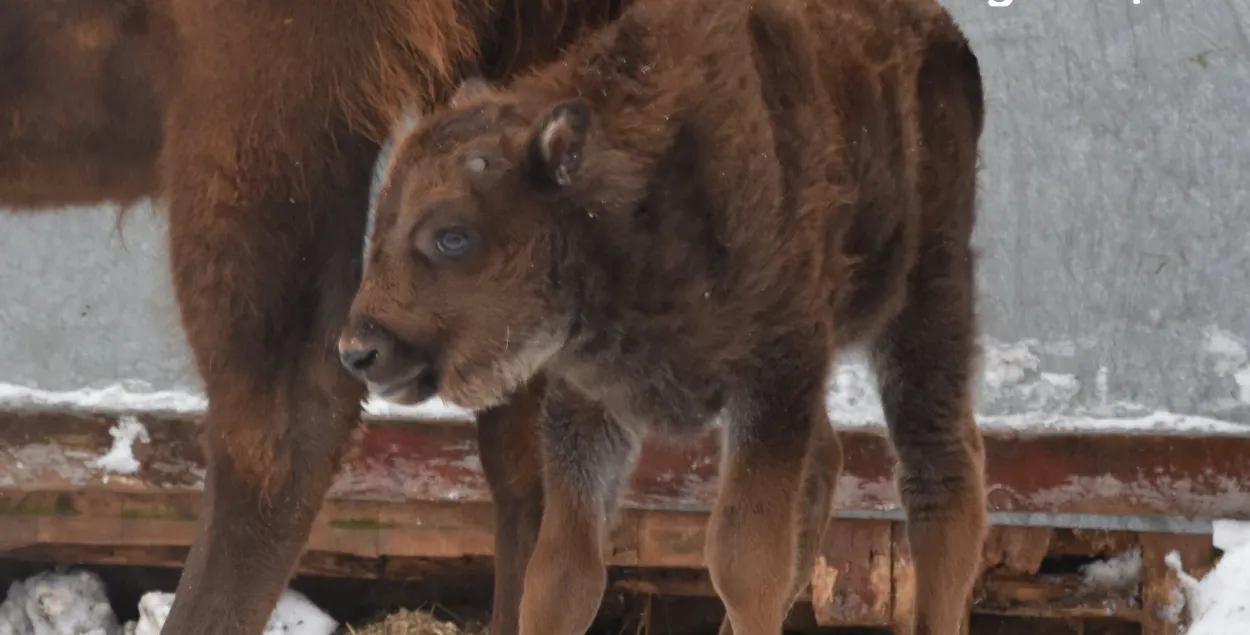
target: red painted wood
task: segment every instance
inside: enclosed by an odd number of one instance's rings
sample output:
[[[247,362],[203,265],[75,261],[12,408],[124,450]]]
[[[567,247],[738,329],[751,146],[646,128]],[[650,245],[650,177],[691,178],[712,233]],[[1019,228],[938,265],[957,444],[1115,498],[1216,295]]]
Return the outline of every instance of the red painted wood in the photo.
[[[1062,434],[1022,437],[995,433],[986,435],[990,508],[997,511],[1250,518],[1250,437],[1104,434],[1094,435]],[[109,449],[111,418],[56,414],[24,415],[0,413],[0,491],[69,491],[104,486],[113,491],[195,491],[203,474],[202,456],[193,438],[198,427],[188,420],[143,418],[152,441],[134,448],[143,468],[134,476],[108,475],[91,463]],[[452,422],[383,423],[368,424],[359,442],[347,458],[330,493],[331,499],[367,502],[489,502],[489,496],[476,454],[473,426]],[[692,510],[710,508],[716,491],[716,437],[710,434],[688,447],[647,443],[626,496],[627,505]],[[896,509],[899,503],[892,479],[894,461],[887,439],[878,431],[858,429],[841,432],[846,461],[836,500],[839,509],[862,510]]]

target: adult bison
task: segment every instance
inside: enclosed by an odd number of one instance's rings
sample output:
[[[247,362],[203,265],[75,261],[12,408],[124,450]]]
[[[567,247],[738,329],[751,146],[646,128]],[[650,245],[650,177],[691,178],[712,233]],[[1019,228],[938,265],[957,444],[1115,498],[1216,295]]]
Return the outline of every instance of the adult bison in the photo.
[[[182,635],[259,633],[294,567],[359,414],[364,387],[340,368],[334,345],[358,281],[372,170],[383,138],[403,110],[437,104],[468,73],[501,79],[553,55],[583,28],[613,18],[624,0],[0,0],[0,205],[29,210],[67,204],[130,203],[155,194],[168,206],[171,268],[183,325],[210,400],[203,433],[208,463],[206,504],[165,631]],[[509,403],[480,413],[482,459],[498,505],[497,582],[492,634],[515,633],[520,580],[541,509],[538,463],[531,436],[540,378]]]
[[[343,364],[387,399],[416,402],[436,391],[472,408],[493,408],[541,371],[551,384],[543,402],[544,516],[525,584],[519,631],[525,635],[581,635],[590,625],[605,587],[604,539],[644,436],[685,439],[720,420],[724,433],[718,498],[709,523],[705,555],[711,579],[728,612],[722,634],[776,635],[809,574],[826,527],[842,456],[826,411],[827,379],[838,350],[861,344],[871,350],[890,434],[901,463],[900,482],[915,573],[914,628],[916,635],[955,635],[961,630],[987,527],[983,449],[972,406],[977,327],[973,249],[978,145],[984,114],[979,64],[958,27],[940,6],[926,0],[684,0],[639,3],[555,61],[501,88],[470,82],[398,145],[383,185],[360,288],[339,346]]]

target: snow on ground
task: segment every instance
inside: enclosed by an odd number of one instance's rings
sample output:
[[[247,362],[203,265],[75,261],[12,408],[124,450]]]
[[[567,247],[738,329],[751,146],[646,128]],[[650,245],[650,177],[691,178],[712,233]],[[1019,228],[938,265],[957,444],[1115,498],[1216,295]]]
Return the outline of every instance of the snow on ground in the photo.
[[[103,582],[92,572],[78,570],[65,573],[50,571],[42,572],[11,585],[5,601],[0,604],[0,635],[159,635],[172,605],[174,593],[150,592],[143,595],[138,604],[139,620],[121,626],[107,599]],[[289,589],[281,596],[263,635],[331,635],[338,627],[338,623],[298,592]]]
[[[1213,542],[1214,547],[1226,552],[1242,547],[1250,547],[1250,522],[1224,519],[1217,519],[1212,522]]]
[[[0,635],[119,635],[121,629],[105,594],[105,587],[97,575],[86,571],[59,573],[48,571],[11,584],[4,602],[0,604]]]
[[[1092,386],[1086,387],[1072,374],[1049,372],[1043,368],[1041,352],[1056,347],[1028,340],[1011,344],[985,339],[980,403],[990,411],[978,414],[977,420],[982,429],[1026,432],[1155,433],[1250,434],[1250,425],[1195,415],[1173,413],[1107,399],[1107,374],[1104,368],[1096,376]],[[0,410],[61,410],[116,414],[144,413],[202,414],[208,404],[204,395],[192,392],[154,390],[145,382],[125,381],[111,385],[58,392],[0,382]],[[860,354],[850,352],[834,371],[827,399],[830,417],[839,428],[881,427],[883,419],[875,378]],[[473,413],[436,397],[416,406],[401,406],[370,398],[364,405],[366,419],[439,419],[472,420]],[[1086,392],[1095,395],[1096,406],[1087,406],[1079,396]],[[1226,366],[1229,373],[1244,370],[1230,361]]]
[[[1173,551],[1165,559],[1166,564],[1177,573],[1180,588],[1165,618],[1190,625],[1178,635],[1245,635],[1250,632],[1250,522],[1218,519],[1213,521],[1212,545],[1225,553],[1219,562],[1201,581],[1186,573],[1178,553]],[[1133,588],[1139,585],[1142,561],[1140,548],[1111,558],[1086,565],[1082,570],[1085,586],[1113,589]]]
[[[144,381],[124,381],[102,387],[59,391],[52,391],[0,382],[0,410],[50,410],[84,412],[103,414],[140,413],[201,415],[208,405],[205,395],[183,391],[157,391]],[[410,419],[468,419],[473,413],[438,399],[432,399],[417,406],[402,406],[370,398],[365,405],[366,416],[383,419],[395,418]]]
[[[262,635],[331,635],[338,628],[338,623],[316,606],[304,595],[288,588],[280,598]],[[163,592],[150,592],[143,595],[139,602],[140,619],[136,622],[128,623],[125,628],[125,635],[161,635],[161,630],[173,604],[174,594]]]
[[[1093,562],[1082,567],[1083,580],[1084,586],[1108,589],[1128,589],[1139,585],[1142,562],[1140,549],[1136,549],[1105,560]]]
[[[120,474],[134,474],[142,467],[133,454],[133,444],[137,441],[149,444],[150,440],[146,427],[133,416],[128,415],[121,418],[109,431],[114,440],[110,450],[104,455],[93,461],[92,465],[105,471]],[[106,474],[104,482],[108,483]]]
[[[1183,611],[1190,626],[1180,635],[1244,635],[1250,632],[1250,522],[1224,520],[1213,523],[1213,543],[1224,551],[1221,561],[1200,581],[1185,572],[1179,554],[1173,552],[1167,556],[1166,563],[1177,573],[1181,590],[1175,610],[1179,613]]]

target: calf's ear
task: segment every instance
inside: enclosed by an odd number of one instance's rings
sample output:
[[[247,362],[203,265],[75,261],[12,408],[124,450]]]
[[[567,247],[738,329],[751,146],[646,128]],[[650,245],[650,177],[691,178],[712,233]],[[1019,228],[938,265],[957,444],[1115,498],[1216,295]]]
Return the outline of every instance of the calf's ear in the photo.
[[[584,98],[578,97],[557,103],[541,118],[531,131],[526,149],[527,176],[538,185],[564,187],[571,184],[582,166],[592,121],[592,112],[589,104]]]

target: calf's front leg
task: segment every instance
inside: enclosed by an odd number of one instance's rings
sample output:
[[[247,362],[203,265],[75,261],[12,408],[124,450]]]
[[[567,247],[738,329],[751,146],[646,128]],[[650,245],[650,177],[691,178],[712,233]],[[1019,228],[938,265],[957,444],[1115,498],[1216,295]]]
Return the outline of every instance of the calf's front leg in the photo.
[[[514,393],[507,403],[478,413],[477,420],[479,453],[484,474],[490,488],[495,514],[494,588],[489,631],[491,635],[517,635],[524,579],[537,539],[543,512],[542,459],[539,427],[545,383],[541,374]]]
[[[723,442],[719,492],[709,525],[705,556],[711,579],[727,610],[722,635],[778,635],[797,592],[805,584],[827,524],[833,485],[840,467],[840,453],[824,408],[823,381],[826,364],[814,358],[803,372],[777,372],[765,380],[762,376],[753,394],[743,397],[749,401],[735,408],[738,413],[726,427]],[[798,360],[803,356],[779,356]]]
[[[586,400],[554,379],[546,398],[542,428],[544,506],[538,539],[525,574],[520,620],[520,635],[581,635],[592,625],[606,586],[605,544],[608,538],[609,522],[617,510],[620,493],[633,467],[640,445],[637,435],[612,421],[600,406]]]

